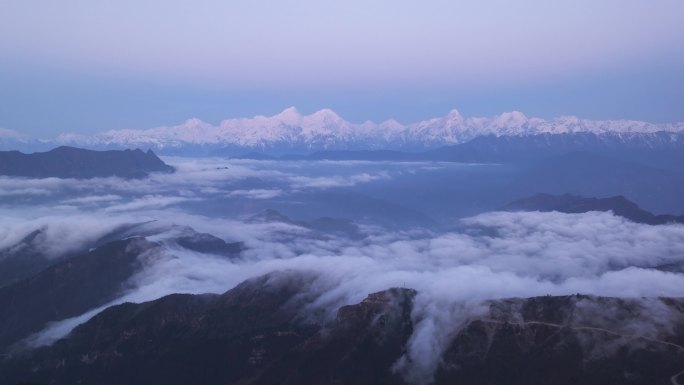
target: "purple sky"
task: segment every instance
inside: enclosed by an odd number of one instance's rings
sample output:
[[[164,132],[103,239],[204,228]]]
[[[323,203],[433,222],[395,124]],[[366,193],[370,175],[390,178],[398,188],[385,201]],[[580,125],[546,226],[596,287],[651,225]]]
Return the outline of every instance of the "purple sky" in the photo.
[[[124,127],[139,128],[176,123],[192,116],[214,122],[223,118],[274,113],[294,104],[304,113],[329,106],[351,121],[397,119],[408,122],[443,114],[454,107],[469,115],[491,115],[515,109],[532,116],[551,117],[568,113],[596,119],[627,118],[654,121],[683,121],[684,117],[684,4],[681,0],[524,1],[458,1],[348,0],[343,2],[314,0],[186,1],[46,1],[27,0],[0,2],[0,126],[29,134],[47,135],[66,130],[87,131]]]

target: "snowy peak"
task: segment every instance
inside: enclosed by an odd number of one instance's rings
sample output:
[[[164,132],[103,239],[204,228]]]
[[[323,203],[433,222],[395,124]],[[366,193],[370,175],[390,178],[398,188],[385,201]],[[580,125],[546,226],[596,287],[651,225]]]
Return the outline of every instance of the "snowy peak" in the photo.
[[[527,116],[519,111],[505,112],[495,117],[465,117],[456,109],[449,111],[445,116],[426,120],[411,124],[403,124],[391,118],[379,124],[369,121],[358,124],[347,121],[332,110],[325,108],[308,115],[303,115],[294,107],[289,107],[274,115],[249,118],[226,119],[218,125],[213,125],[196,118],[190,119],[176,126],[166,126],[142,130],[112,130],[91,136],[72,134],[62,134],[55,140],[56,144],[62,144],[86,146],[176,148],[192,145],[256,149],[285,148],[312,150],[342,149],[423,149],[466,142],[480,136],[514,136],[544,134],[580,133],[607,134],[647,134],[661,131],[670,132],[684,132],[684,123],[656,124],[646,122],[623,120],[584,120],[574,116],[563,116],[549,120]],[[13,132],[0,130],[0,136],[12,136]]]
[[[330,109],[325,108],[318,111],[317,111],[308,117],[318,119],[325,121],[342,121],[342,118],[333,111]]]
[[[296,108],[292,106],[285,109],[281,112],[271,117],[274,119],[284,123],[295,124],[302,120],[302,116]]]
[[[500,127],[523,127],[528,122],[528,118],[521,112],[517,111],[503,113],[494,119],[493,124]]]
[[[462,122],[465,120],[464,119],[460,112],[456,109],[452,109],[446,116],[446,120],[453,122]]]
[[[211,126],[207,123],[197,118],[190,118],[180,125],[180,127],[199,129],[207,128]]]
[[[403,129],[405,127],[401,123],[394,119],[388,119],[381,123],[378,127],[379,128],[384,130],[395,131],[399,131]]]

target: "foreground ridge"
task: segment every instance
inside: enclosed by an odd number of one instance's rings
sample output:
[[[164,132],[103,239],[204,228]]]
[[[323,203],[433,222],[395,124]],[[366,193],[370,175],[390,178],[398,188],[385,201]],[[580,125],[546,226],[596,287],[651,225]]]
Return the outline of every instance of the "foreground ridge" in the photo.
[[[464,308],[465,322],[451,325],[453,332],[442,342],[443,350],[431,363],[421,362],[429,358],[413,350],[411,342],[415,332],[414,303],[419,294],[415,290],[394,288],[371,294],[361,302],[339,308],[331,319],[323,309],[316,310],[315,274],[290,271],[273,273],[246,281],[222,295],[170,295],[154,301],[138,304],[128,303],[108,308],[52,346],[7,357],[0,364],[8,384],[17,381],[62,384],[81,382],[93,383],[176,384],[198,381],[203,383],[288,384],[378,383],[395,384],[501,383],[518,384],[541,383],[549,384],[594,383],[618,384],[677,383],[683,367],[684,303],[682,299],[625,299],[577,295],[506,299],[485,301],[485,312],[470,313]],[[668,312],[671,320],[653,320],[646,310],[655,308]],[[634,314],[630,320],[621,317],[625,314]]]

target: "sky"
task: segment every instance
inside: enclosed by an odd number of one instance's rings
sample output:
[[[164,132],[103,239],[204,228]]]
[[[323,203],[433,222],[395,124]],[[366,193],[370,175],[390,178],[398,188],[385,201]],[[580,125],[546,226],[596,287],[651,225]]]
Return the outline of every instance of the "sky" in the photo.
[[[329,107],[351,122],[395,118],[404,124],[443,115],[455,107],[467,116],[489,116],[516,109],[545,119],[569,114],[591,119],[635,119],[656,122],[684,122],[684,2],[678,0],[524,1],[368,0],[196,1],[176,0],[120,1],[64,0],[0,0],[0,126],[27,135],[48,136],[67,131],[86,133],[119,128],[144,128],[179,123],[192,116],[214,123],[226,118],[274,114],[291,105],[306,113]]]

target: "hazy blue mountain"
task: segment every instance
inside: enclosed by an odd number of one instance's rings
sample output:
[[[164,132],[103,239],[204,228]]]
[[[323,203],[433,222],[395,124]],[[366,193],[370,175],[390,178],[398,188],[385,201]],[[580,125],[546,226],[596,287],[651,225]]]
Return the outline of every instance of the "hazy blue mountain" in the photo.
[[[233,157],[230,153],[226,153],[219,151],[217,151],[211,155],[218,156],[228,156],[232,158],[239,159],[263,160],[277,160],[277,157],[258,152],[251,152],[239,155],[234,155]]]
[[[503,299],[508,296],[586,292],[612,295],[636,286],[631,280],[654,276],[675,282],[684,271],[678,247],[681,226],[642,226],[602,215],[559,215],[495,213],[463,220],[459,219],[499,209],[566,212],[610,211],[636,222],[655,225],[684,221],[684,187],[679,133],[556,133],[535,135],[480,136],[468,142],[427,152],[371,151],[330,151],[274,157],[253,152],[245,160],[169,158],[178,164],[177,174],[167,180],[150,178],[122,184],[120,179],[67,182],[51,190],[54,194],[23,198],[24,179],[7,179],[0,193],[9,196],[0,206],[14,217],[0,224],[22,236],[4,238],[0,258],[0,385],[25,381],[38,384],[102,383],[159,384],[211,383],[372,384],[640,384],[665,383],[684,368],[680,355],[684,350],[684,305],[674,284],[655,289],[665,298],[615,298],[574,295]],[[79,243],[60,255],[45,255],[40,242],[48,233],[59,240],[62,233],[44,230],[57,221],[34,220],[47,207],[56,207],[53,215],[136,224],[72,239]],[[491,288],[493,295],[473,294],[478,311],[468,308],[450,285],[420,281],[452,271],[468,271],[520,278],[531,273],[529,283]],[[596,238],[587,244],[596,251],[596,262],[572,261],[569,268],[559,272],[543,244],[567,238],[580,246],[593,217],[601,217],[621,230],[609,239]],[[128,300],[147,300],[163,296],[149,302],[110,306],[51,346],[26,350],[26,338],[55,331],[53,323],[80,316],[82,321],[110,304]],[[635,228],[644,240],[656,234],[669,243],[630,254],[629,240]],[[377,280],[356,275],[355,263],[382,272]],[[242,240],[236,243],[192,230],[187,224]],[[554,218],[563,218],[553,231],[535,228]],[[452,286],[491,290],[461,278]],[[409,288],[388,288],[397,278],[408,277]],[[620,280],[605,290],[602,281],[611,275]],[[231,289],[240,279],[270,272]],[[140,151],[119,151],[118,155],[148,156]],[[88,230],[90,222],[84,221],[69,231]],[[464,260],[488,260],[492,263],[483,267]],[[11,221],[24,215],[28,217],[16,229]],[[584,249],[572,250],[572,258],[584,258]],[[71,163],[69,167],[88,169],[89,164]],[[450,317],[439,317],[444,302]],[[326,274],[314,276],[321,262]],[[432,363],[419,362],[426,355]]]
[[[381,196],[368,194],[353,187],[333,187],[328,188],[295,190],[270,199],[252,199],[240,197],[220,196],[207,199],[182,203],[182,207],[204,215],[228,217],[241,216],[245,218],[249,218],[268,209],[273,209],[298,221],[310,222],[325,217],[352,221],[356,223],[366,223],[377,224],[390,227],[418,226],[434,224],[432,218],[419,210],[385,199]]]
[[[392,150],[340,150],[334,151],[330,150],[328,151],[318,151],[308,154],[294,154],[284,155],[279,158],[282,160],[334,160],[332,161],[349,160],[380,161],[407,161],[430,160],[429,154],[421,152],[408,152]]]
[[[80,179],[98,177],[117,176],[127,178],[138,178],[146,176],[151,172],[172,172],[173,168],[167,165],[162,161],[150,150],[146,152],[139,150],[124,150],[96,151],[63,146],[49,151],[26,154],[16,151],[10,151],[0,152],[0,175],[17,176],[36,178],[56,177],[61,178],[76,178]]]
[[[229,243],[222,239],[213,235],[205,233],[198,233],[193,230],[175,239],[175,242],[180,246],[186,249],[202,253],[218,255],[230,258],[237,258],[241,252],[246,248],[241,242],[233,242]]]
[[[667,132],[645,133],[604,133],[600,134],[583,132],[580,133],[563,133],[559,134],[545,133],[533,135],[526,135],[482,136],[461,144],[439,148],[425,153],[428,159],[471,162],[516,162],[534,160],[551,156],[574,152],[594,152],[621,158],[629,158],[639,153],[643,159],[657,164],[657,159],[664,152],[674,159],[684,159],[684,134]]]
[[[676,171],[658,168],[612,157],[585,152],[575,152],[558,156],[550,157],[530,164],[525,170],[509,187],[509,192],[514,193],[519,198],[542,192],[556,195],[569,194],[585,196],[604,197],[622,195],[648,211],[658,214],[663,213],[677,215],[684,212],[684,202],[681,198],[684,194],[684,174]]]
[[[353,221],[346,219],[326,217],[322,217],[307,221],[296,221],[284,215],[276,210],[270,209],[266,209],[261,212],[247,219],[247,223],[260,223],[277,222],[295,225],[310,229],[324,235],[332,235],[344,237],[352,239],[360,239],[365,237],[362,231]]]
[[[296,222],[287,216],[274,209],[266,209],[252,216],[246,220],[249,223],[262,223],[277,222],[291,224],[295,224]]]
[[[592,211],[611,211],[616,215],[622,216],[635,222],[655,225],[659,224],[674,223],[684,223],[684,216],[662,215],[655,215],[647,211],[642,209],[635,203],[630,201],[622,196],[617,196],[605,198],[589,198],[568,194],[560,195],[542,194],[538,194],[533,196],[514,201],[503,207],[503,210],[514,211],[555,211],[567,213],[582,213]]]
[[[294,154],[280,156],[281,160],[356,160],[379,161],[440,161],[463,162],[489,162],[510,163],[529,162],[573,152],[591,152],[662,168],[684,171],[684,134],[667,132],[647,133],[581,133],[544,133],[532,135],[506,135],[498,136],[490,135],[480,136],[463,143],[442,147],[429,151],[413,152],[386,150],[352,150],[318,151],[307,154]],[[252,156],[247,158],[259,159]]]

